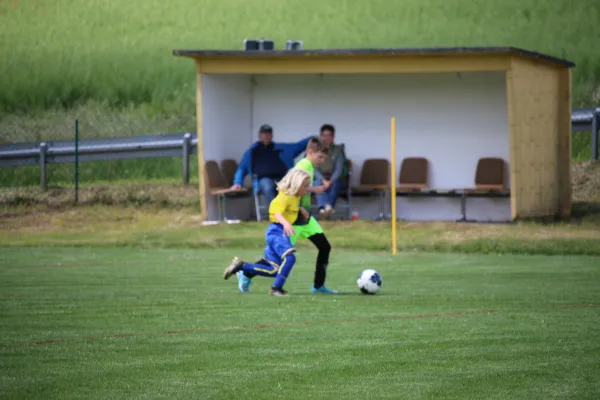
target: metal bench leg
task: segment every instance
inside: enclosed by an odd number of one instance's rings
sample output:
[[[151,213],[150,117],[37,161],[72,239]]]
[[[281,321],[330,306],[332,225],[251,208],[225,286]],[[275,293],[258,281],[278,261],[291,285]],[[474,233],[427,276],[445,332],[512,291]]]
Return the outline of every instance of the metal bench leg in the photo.
[[[257,221],[261,223],[262,219],[260,207],[259,198],[258,194],[254,194],[255,210]]]
[[[226,203],[227,199],[225,195],[223,195],[222,205],[223,213],[223,221],[228,222],[229,220],[227,216],[226,207]]]
[[[385,192],[383,191],[381,192],[379,192],[380,204],[380,211],[379,216],[373,219],[375,221],[381,221],[385,220]]]
[[[350,220],[352,219],[352,206],[351,195],[352,194],[348,193],[347,198],[347,219]]]
[[[467,196],[466,192],[462,192],[460,199],[461,214],[461,218],[456,221],[457,222],[477,222],[474,220],[468,220],[467,217],[466,204],[467,200]]]
[[[224,196],[223,195],[219,195],[218,198],[218,221],[220,222],[224,220],[223,200]]]

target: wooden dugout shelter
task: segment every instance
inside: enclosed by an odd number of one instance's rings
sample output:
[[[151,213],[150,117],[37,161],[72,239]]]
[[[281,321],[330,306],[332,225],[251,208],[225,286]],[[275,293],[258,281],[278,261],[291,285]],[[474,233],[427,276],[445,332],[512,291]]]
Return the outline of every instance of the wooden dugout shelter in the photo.
[[[357,124],[357,99],[362,98],[361,120],[372,121],[365,128],[372,143],[366,146],[344,140],[349,157],[360,151],[366,159],[370,147],[373,157],[386,157],[389,153],[389,118],[397,116],[398,136],[399,161],[406,155],[419,156],[418,148],[427,153],[442,136],[427,141],[426,134],[435,131],[442,135],[445,127],[441,122],[434,128],[425,128],[436,117],[423,115],[423,108],[438,106],[453,128],[443,136],[446,142],[428,156],[433,167],[430,171],[433,187],[446,189],[473,186],[474,161],[477,157],[500,156],[508,162],[507,187],[510,191],[507,220],[522,218],[552,216],[569,216],[571,209],[571,72],[573,62],[513,47],[455,47],[449,48],[364,49],[259,51],[213,50],[174,50],[173,55],[192,58],[196,63],[198,152],[201,212],[204,219],[215,215],[216,204],[207,194],[203,168],[205,160],[238,159],[255,139],[258,125],[268,122],[274,126],[276,141],[293,141],[317,132],[321,123],[332,122],[340,129],[344,118],[351,120],[344,131],[351,131]],[[470,153],[469,140],[463,139],[453,159],[447,158],[455,136],[469,128],[473,137],[482,136],[472,158],[462,163]],[[497,98],[485,111],[496,109],[488,125],[480,119],[480,124],[471,129],[464,123],[470,118],[477,119],[479,105],[493,95]],[[382,91],[399,82],[395,97],[390,95],[376,106],[376,91],[361,97],[361,89],[379,87]],[[337,80],[339,96],[335,97],[330,91],[317,92],[319,84],[311,78]],[[305,110],[294,99],[304,95],[314,101],[328,96],[329,112],[314,108],[310,99],[305,102]],[[270,88],[269,96],[253,92],[257,80]],[[455,118],[450,114],[460,98],[464,102]],[[483,137],[488,128],[497,131],[494,141]],[[420,113],[420,125],[410,126],[409,119]],[[486,95],[486,84],[495,81],[494,94]],[[348,112],[335,107],[338,98],[347,105]],[[499,143],[506,149],[505,154],[493,154]],[[377,130],[388,133],[380,140],[372,133]],[[291,102],[279,121],[280,107]],[[410,88],[410,94],[403,97],[401,88]],[[421,133],[402,142],[414,130]],[[451,88],[467,87],[473,88],[462,92]],[[421,95],[419,87],[427,88],[428,93]],[[304,93],[311,84],[315,91]],[[449,84],[449,80],[465,82]],[[291,131],[289,137],[281,131]],[[448,99],[443,105],[439,98]]]

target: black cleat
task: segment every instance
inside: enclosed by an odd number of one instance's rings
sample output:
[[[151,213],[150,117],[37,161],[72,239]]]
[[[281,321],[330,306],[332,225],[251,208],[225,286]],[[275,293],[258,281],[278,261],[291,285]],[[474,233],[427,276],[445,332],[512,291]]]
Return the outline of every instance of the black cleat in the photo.
[[[236,257],[234,257],[231,264],[226,268],[223,274],[223,278],[226,280],[231,276],[235,274],[239,271],[243,269],[243,262],[240,258]]]

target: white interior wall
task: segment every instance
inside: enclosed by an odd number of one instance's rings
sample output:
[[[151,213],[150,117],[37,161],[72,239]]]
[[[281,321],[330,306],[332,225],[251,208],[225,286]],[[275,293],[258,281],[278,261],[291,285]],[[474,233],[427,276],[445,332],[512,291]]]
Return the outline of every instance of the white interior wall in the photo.
[[[390,158],[390,117],[397,117],[397,172],[402,158],[409,156],[423,156],[430,160],[430,187],[437,189],[473,188],[477,159],[488,156],[501,157],[506,160],[508,177],[509,147],[506,103],[505,74],[501,72],[479,72],[475,73],[356,75],[262,75],[253,78],[252,136],[262,123],[270,123],[274,129],[274,141],[296,141],[309,134],[318,134],[320,125],[327,122],[336,125],[336,141],[345,143],[348,157],[354,162],[353,184],[358,184],[362,162],[368,158]],[[398,198],[398,217],[413,220],[453,220],[460,217],[459,199],[431,198]],[[468,199],[467,217],[488,220],[510,220],[510,199]],[[375,199],[358,199],[354,201],[362,218],[378,215],[379,205]]]
[[[208,75],[204,74],[202,78],[203,133],[204,153],[205,161],[213,160],[219,162],[224,159],[233,158],[239,162],[243,153],[248,149],[252,140],[250,134],[252,127],[252,90],[250,77],[243,75]],[[232,219],[241,218],[248,218],[251,203],[246,199],[227,200],[227,217]],[[207,208],[208,220],[216,220],[218,217],[217,198],[207,194]]]

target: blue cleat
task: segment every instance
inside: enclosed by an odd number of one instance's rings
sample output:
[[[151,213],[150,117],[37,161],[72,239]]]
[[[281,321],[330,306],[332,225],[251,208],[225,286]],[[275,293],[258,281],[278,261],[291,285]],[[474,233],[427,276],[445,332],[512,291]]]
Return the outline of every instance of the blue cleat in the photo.
[[[319,288],[318,289],[313,286],[311,292],[314,293],[324,293],[335,294],[339,293],[338,291],[328,288],[324,285]]]
[[[243,271],[238,271],[240,272],[237,272],[238,283],[238,287],[240,291],[240,292],[244,293],[249,292],[249,287],[252,281],[252,280],[244,275]]]

